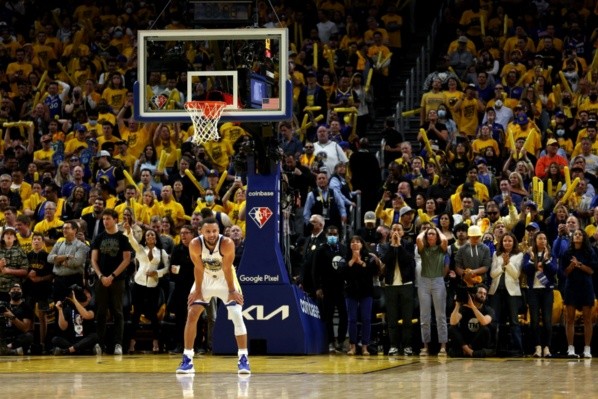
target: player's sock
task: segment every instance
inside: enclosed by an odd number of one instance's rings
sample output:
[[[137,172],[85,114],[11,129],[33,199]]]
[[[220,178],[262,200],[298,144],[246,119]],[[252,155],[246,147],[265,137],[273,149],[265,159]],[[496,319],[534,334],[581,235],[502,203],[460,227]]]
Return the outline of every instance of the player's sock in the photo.
[[[192,349],[184,349],[184,350],[183,354],[189,358],[189,359],[193,359],[194,355],[194,350]]]

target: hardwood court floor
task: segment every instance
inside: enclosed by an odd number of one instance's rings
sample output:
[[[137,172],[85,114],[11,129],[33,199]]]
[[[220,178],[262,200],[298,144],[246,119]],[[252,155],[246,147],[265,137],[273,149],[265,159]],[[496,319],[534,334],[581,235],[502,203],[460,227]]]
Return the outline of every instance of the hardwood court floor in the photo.
[[[442,359],[432,356],[428,359],[380,356],[354,357],[339,354],[316,356],[250,356],[253,375],[239,378],[236,373],[236,356],[201,356],[195,359],[196,375],[176,375],[174,371],[180,360],[179,356],[159,355],[60,357],[46,356],[0,357],[0,389],[4,398],[76,398],[81,399],[90,398],[197,398],[201,399],[222,398],[367,398],[568,398],[598,398],[598,360],[569,361],[565,359]]]

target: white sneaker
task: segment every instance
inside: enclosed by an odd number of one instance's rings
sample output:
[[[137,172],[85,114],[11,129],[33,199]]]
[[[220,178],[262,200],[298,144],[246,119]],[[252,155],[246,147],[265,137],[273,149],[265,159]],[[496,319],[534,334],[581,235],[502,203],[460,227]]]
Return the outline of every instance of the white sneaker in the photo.
[[[389,350],[388,354],[389,356],[393,356],[398,355],[399,352],[397,347],[391,347]]]
[[[102,355],[102,349],[100,345],[99,344],[95,344],[94,349],[94,353],[99,356],[100,355]]]
[[[114,355],[121,355],[123,354],[122,347],[120,344],[116,344],[114,350]]]
[[[336,353],[336,349],[334,344],[332,343],[330,343],[329,346],[329,353],[332,354]]]
[[[584,347],[583,358],[587,359],[591,359],[592,358],[591,351],[591,347],[587,346]]]
[[[542,350],[540,345],[539,345],[535,347],[535,351],[533,355],[534,358],[538,358],[542,357]]]

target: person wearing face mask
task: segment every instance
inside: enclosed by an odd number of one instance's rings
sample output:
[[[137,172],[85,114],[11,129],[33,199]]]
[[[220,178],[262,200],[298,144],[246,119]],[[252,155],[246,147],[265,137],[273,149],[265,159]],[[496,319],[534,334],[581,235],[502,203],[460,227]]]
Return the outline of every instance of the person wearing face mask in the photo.
[[[496,115],[495,122],[500,125],[505,129],[506,129],[508,125],[514,118],[514,114],[512,109],[507,106],[505,106],[502,98],[502,94],[504,90],[503,85],[498,82],[495,86],[495,91],[500,97],[494,100],[491,100],[488,104],[489,107],[493,107]],[[487,121],[487,115],[484,119],[484,121]]]
[[[34,339],[33,334],[31,333],[34,317],[33,310],[24,302],[22,289],[20,284],[16,283],[11,286],[9,293],[10,302],[0,309],[0,314],[2,314],[0,321],[3,325],[1,332],[0,340],[6,344],[6,348],[2,354],[21,355],[27,352]]]
[[[558,142],[559,146],[565,153],[568,157],[573,152],[574,148],[573,142],[566,127],[562,124],[557,124],[554,129],[554,136]]]
[[[322,314],[322,318],[326,326],[330,353],[335,353],[342,350],[348,329],[347,312],[343,294],[344,282],[341,271],[345,264],[347,250],[345,246],[339,242],[339,231],[336,226],[330,225],[326,231],[326,243],[319,248],[315,254],[313,262],[313,279],[316,298]],[[338,311],[339,317],[337,335],[335,339],[334,331],[334,316],[335,310]]]
[[[223,206],[217,203],[215,194],[213,190],[207,189],[204,196],[203,201],[201,198],[197,200],[197,205],[194,211],[200,211],[206,207],[214,212],[226,212]]]
[[[449,141],[451,145],[456,145],[456,140],[458,133],[458,128],[455,121],[452,119],[452,115],[450,111],[445,104],[441,104],[437,110],[438,122],[445,125],[447,131],[449,136]]]

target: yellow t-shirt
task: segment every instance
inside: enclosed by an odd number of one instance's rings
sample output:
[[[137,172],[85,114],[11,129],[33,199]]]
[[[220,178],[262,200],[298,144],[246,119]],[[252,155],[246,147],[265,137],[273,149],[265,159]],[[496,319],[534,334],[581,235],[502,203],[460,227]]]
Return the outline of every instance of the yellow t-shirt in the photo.
[[[40,233],[46,237],[52,229],[57,230],[62,227],[64,223],[63,221],[56,217],[51,221],[44,219],[36,224],[33,231]],[[45,245],[49,253],[53,247],[51,246]]]
[[[484,140],[480,138],[476,139],[472,142],[472,149],[475,154],[483,154],[483,150],[488,147],[492,147],[494,149],[494,153],[498,155],[500,154],[500,150],[497,141],[491,138]]]
[[[234,151],[230,142],[226,140],[222,140],[217,142],[211,141],[204,144],[205,151],[212,161],[214,167],[221,173],[228,168],[231,155],[234,155]]]
[[[52,158],[54,153],[53,149],[46,150],[48,151],[41,149],[34,152],[33,157],[34,160],[43,161],[52,161]]]
[[[171,216],[175,223],[177,223],[185,218],[185,214],[183,206],[179,203],[173,200],[172,200],[167,204],[160,200],[159,204],[160,212],[160,216]]]
[[[123,220],[123,215],[125,208],[130,207],[132,207],[134,215],[134,219],[137,221],[141,221],[143,216],[143,212],[144,206],[138,202],[137,201],[133,201],[132,205],[128,203],[124,202],[118,205],[114,208],[115,210],[118,214],[118,220],[122,222]]]
[[[86,141],[81,141],[76,138],[74,138],[66,142],[65,149],[65,154],[72,154],[76,152],[80,147],[87,148],[88,148],[88,145]]]
[[[464,97],[461,103],[461,107],[459,115],[459,131],[465,133],[469,137],[475,136],[477,129],[479,125],[478,110],[478,101],[476,98],[470,99]]]
[[[138,158],[142,154],[145,147],[149,144],[150,140],[150,135],[144,125],[136,131],[132,131],[126,127],[121,130],[121,135],[128,137],[128,152]]]
[[[109,106],[110,106],[115,110],[120,110],[123,106],[125,102],[127,90],[126,88],[115,89],[108,87],[102,92],[102,98],[106,100]]]
[[[425,93],[422,97],[420,106],[423,108],[424,114],[427,119],[428,112],[431,110],[437,110],[439,105],[444,104],[447,100],[444,92],[440,92],[436,93],[432,91]]]

